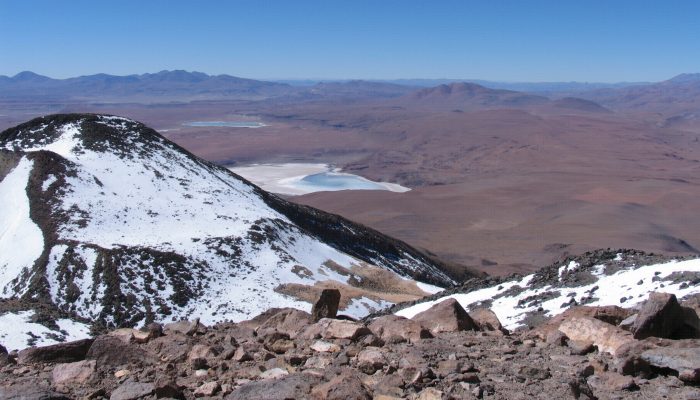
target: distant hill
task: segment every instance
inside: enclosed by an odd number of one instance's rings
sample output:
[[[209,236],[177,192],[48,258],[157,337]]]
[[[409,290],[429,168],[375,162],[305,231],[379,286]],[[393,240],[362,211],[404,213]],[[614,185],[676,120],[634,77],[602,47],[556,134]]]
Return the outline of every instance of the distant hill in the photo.
[[[618,88],[610,88],[578,93],[574,95],[602,104],[609,108],[622,110],[658,112],[669,118],[700,112],[700,73],[681,74],[662,82]]]
[[[209,75],[199,72],[191,72],[177,70],[137,75],[118,76],[105,74],[90,75],[64,79],[54,79],[26,71],[11,77],[0,77],[0,97],[5,98],[31,99],[40,98],[57,98],[77,100],[87,100],[92,99],[109,100],[130,98],[143,99],[153,98],[158,99],[169,98],[173,99],[224,98],[258,99],[288,94],[292,89],[290,85],[242,78],[226,75]]]

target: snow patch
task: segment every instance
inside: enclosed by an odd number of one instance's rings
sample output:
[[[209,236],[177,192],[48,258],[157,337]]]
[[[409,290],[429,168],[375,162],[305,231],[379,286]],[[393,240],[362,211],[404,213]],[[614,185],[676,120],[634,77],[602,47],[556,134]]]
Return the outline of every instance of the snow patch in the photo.
[[[517,281],[506,282],[498,285],[473,291],[468,293],[453,294],[434,301],[420,303],[397,312],[396,315],[411,318],[417,314],[448,298],[454,298],[467,310],[478,303],[491,300],[491,310],[495,312],[504,327],[511,330],[523,326],[525,317],[541,307],[547,316],[555,316],[566,311],[567,307],[561,307],[573,298],[576,302],[591,306],[602,306],[613,305],[627,307],[637,306],[648,298],[648,293],[655,291],[675,294],[678,299],[700,292],[700,285],[683,285],[683,282],[674,283],[662,280],[675,272],[700,272],[700,259],[679,262],[675,261],[666,263],[623,269],[611,275],[593,274],[598,278],[596,282],[588,285],[575,287],[557,287],[549,286],[527,289],[534,275],[529,275]],[[515,295],[509,296],[497,296],[516,286],[526,289]],[[538,296],[543,296],[548,299],[540,303],[531,301]],[[605,266],[596,266],[596,271],[603,271]],[[573,263],[561,268],[573,268]],[[583,301],[590,297],[591,301]]]
[[[43,325],[30,321],[34,315],[34,311],[20,311],[12,313],[11,312],[0,315],[0,343],[7,348],[8,351],[15,350],[20,350],[30,346],[45,346],[63,342],[84,339],[90,337],[88,325],[66,319],[59,319],[56,322],[59,327],[59,331],[52,330]]]
[[[30,206],[26,191],[30,174],[33,166],[33,161],[23,157],[15,168],[7,174],[5,178],[0,182],[0,216],[0,245],[0,298],[10,297],[15,294],[7,287],[11,281],[18,277],[25,268],[30,269],[36,260],[42,254],[44,246],[44,239],[41,230],[30,217]]]

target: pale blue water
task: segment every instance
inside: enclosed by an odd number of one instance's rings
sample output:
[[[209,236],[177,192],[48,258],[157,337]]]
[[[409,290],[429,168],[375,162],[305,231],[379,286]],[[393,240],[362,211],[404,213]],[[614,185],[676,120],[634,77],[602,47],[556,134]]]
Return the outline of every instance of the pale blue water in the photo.
[[[295,186],[316,191],[360,190],[386,190],[383,186],[373,182],[365,180],[357,176],[352,175],[338,174],[328,172],[324,172],[306,176],[300,180]]]
[[[265,126],[263,123],[250,121],[195,121],[182,124],[186,126],[197,127],[232,127],[251,128],[255,128]]]

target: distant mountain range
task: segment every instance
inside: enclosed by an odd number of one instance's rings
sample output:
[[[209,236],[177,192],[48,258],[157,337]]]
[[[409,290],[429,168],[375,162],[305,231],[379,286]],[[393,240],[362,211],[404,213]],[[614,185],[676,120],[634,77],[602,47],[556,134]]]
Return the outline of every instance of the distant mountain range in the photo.
[[[402,98],[422,99],[439,103],[469,98],[471,103],[489,107],[494,106],[515,108],[547,103],[551,99],[568,99],[552,105],[565,108],[581,108],[589,111],[626,110],[660,111],[674,118],[687,118],[700,108],[700,74],[682,74],[665,81],[655,83],[641,82],[635,83],[535,82],[497,82],[480,80],[458,81],[442,79],[356,80],[320,81],[308,80],[275,82],[241,78],[228,75],[209,75],[204,73],[175,70],[124,76],[100,74],[63,79],[55,79],[25,71],[11,77],[0,76],[0,100],[11,101],[96,102],[187,102],[201,100],[228,100],[257,101],[268,100],[298,102],[303,101],[345,101]],[[582,104],[581,99],[596,103]]]

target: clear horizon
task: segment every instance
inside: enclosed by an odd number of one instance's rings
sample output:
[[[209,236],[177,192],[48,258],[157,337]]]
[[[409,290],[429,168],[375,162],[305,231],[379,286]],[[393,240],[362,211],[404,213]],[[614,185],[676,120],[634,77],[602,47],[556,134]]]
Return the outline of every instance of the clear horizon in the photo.
[[[472,78],[468,77],[448,78],[450,77],[410,77],[388,78],[315,78],[311,77],[289,78],[253,78],[231,73],[212,74],[205,71],[184,70],[176,68],[177,69],[141,72],[126,74],[111,74],[103,72],[96,72],[88,74],[60,77],[56,77],[30,70],[25,70],[10,74],[0,74],[2,76],[12,77],[21,73],[28,72],[54,79],[66,79],[103,74],[115,76],[127,76],[134,75],[153,74],[165,71],[184,71],[190,73],[203,73],[211,76],[222,75],[226,75],[239,78],[250,79],[265,81],[296,81],[300,82],[307,81],[347,81],[351,80],[374,81],[401,81],[405,80],[410,81],[414,80],[439,81],[443,80],[448,81],[481,81],[498,83],[525,84],[570,83],[593,84],[643,83],[653,83],[656,81],[611,81],[607,82],[601,81],[582,81],[578,80],[560,81],[502,81],[476,77]],[[661,81],[666,80],[685,73],[695,74],[695,72],[681,72],[681,73],[662,79]]]
[[[337,80],[354,79],[377,80],[416,79],[485,80],[499,82],[581,82],[604,83],[661,81],[683,73],[700,71],[700,32],[695,17],[700,14],[700,2],[679,0],[663,2],[643,1],[503,1],[496,4],[472,1],[444,1],[436,3],[417,1],[271,1],[199,2],[154,0],[149,2],[123,1],[118,4],[82,1],[60,2],[45,0],[18,2],[0,0],[0,75],[12,76],[26,70],[58,79],[100,73],[123,75],[179,69],[265,80]]]

